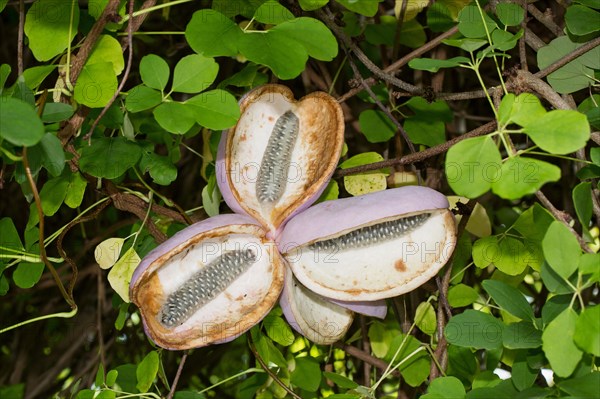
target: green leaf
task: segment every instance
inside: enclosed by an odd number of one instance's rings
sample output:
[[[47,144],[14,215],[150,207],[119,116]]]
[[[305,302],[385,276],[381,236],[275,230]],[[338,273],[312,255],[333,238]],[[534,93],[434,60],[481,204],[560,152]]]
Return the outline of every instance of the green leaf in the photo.
[[[600,305],[594,305],[586,308],[579,316],[575,325],[574,340],[578,347],[586,352],[594,355],[595,356],[600,356],[600,323],[598,322],[600,319]]]
[[[101,35],[95,45],[86,63],[86,66],[97,64],[102,64],[108,62],[112,64],[112,69],[115,75],[119,75],[124,69],[124,60],[122,47],[118,40],[111,36],[107,35]]]
[[[44,79],[58,67],[55,65],[45,65],[41,66],[37,66],[29,68],[23,71],[23,76],[25,83],[27,87],[33,90],[40,86]],[[0,88],[2,85],[0,80],[0,82]]]
[[[23,245],[20,238],[12,219],[8,217],[0,218],[0,253],[14,255],[14,251],[23,251],[24,249]]]
[[[71,208],[76,208],[81,204],[84,195],[87,184],[86,180],[80,173],[76,172],[70,175],[69,184],[67,188],[67,193],[65,198],[64,203]]]
[[[221,199],[221,195],[216,185],[216,175],[212,173],[208,180],[208,184],[202,189],[202,204],[205,211],[210,217],[214,216],[219,214],[219,210]]]
[[[465,388],[464,387],[460,380],[455,377],[449,376],[447,377],[440,377],[433,380],[430,384],[425,395],[421,396],[422,399],[460,399],[466,396]]]
[[[547,162],[535,159],[518,156],[514,156],[509,158],[503,163],[498,175],[492,179],[492,191],[500,197],[506,199],[518,199],[526,195],[533,194],[545,184],[549,182],[559,181],[561,173],[560,168]]]
[[[144,85],[137,85],[128,92],[125,103],[125,108],[129,111],[134,113],[146,110],[156,106],[162,102],[162,96],[160,92]]]
[[[404,121],[404,127],[411,141],[415,144],[422,144],[431,147],[441,144],[445,141],[445,126],[444,122],[437,121],[430,118],[426,118],[419,116],[409,118]]]
[[[169,79],[170,71],[169,66],[165,60],[159,56],[154,54],[150,54],[143,57],[140,62],[139,69],[142,81],[148,87],[162,91],[164,90]]]
[[[109,269],[116,263],[119,258],[125,239],[117,237],[113,237],[105,240],[100,243],[96,247],[94,251],[94,256],[96,261],[101,269]]]
[[[238,25],[224,15],[214,10],[204,9],[194,13],[185,30],[185,37],[190,46],[194,51],[207,57],[222,56],[226,56],[235,57],[238,53],[238,44],[243,34]]]
[[[517,33],[513,35],[512,33],[505,31],[497,29],[492,32],[491,36],[494,49],[502,51],[507,51],[515,47],[519,38],[523,35],[523,31],[521,30]]]
[[[46,216],[51,216],[56,213],[62,204],[65,198],[67,189],[69,184],[68,180],[62,177],[57,177],[46,182],[39,193],[41,199],[41,203],[43,211]]]
[[[488,44],[487,40],[481,39],[476,39],[463,38],[459,39],[449,39],[443,40],[443,43],[451,46],[460,48],[466,51],[471,52],[475,51],[485,45]]]
[[[256,64],[250,63],[241,70],[233,75],[225,79],[218,84],[218,88],[224,88],[228,86],[245,87],[255,87],[268,82],[267,75],[258,70],[260,69]]]
[[[240,109],[235,97],[225,90],[216,89],[204,92],[187,100],[185,104],[192,112],[197,123],[202,126],[215,130],[220,130],[232,127],[236,123],[240,116]]]
[[[41,159],[41,164],[50,174],[50,175],[55,177],[61,174],[65,165],[65,156],[61,142],[56,136],[50,133],[46,133],[42,138],[42,140],[31,149],[39,152]]]
[[[527,301],[522,293],[517,289],[501,281],[493,280],[486,280],[481,283],[483,287],[500,307],[515,316],[525,321],[534,321],[534,316],[533,311],[530,304]]]
[[[397,20],[394,16],[388,15],[382,15],[378,24],[368,24],[365,29],[365,37],[369,43],[376,45],[383,45],[394,46],[395,39],[401,44],[413,48],[420,47],[425,43],[426,39],[424,28],[419,22],[414,19],[408,21],[404,21],[398,39],[396,39],[396,29],[398,25]]]
[[[110,101],[117,89],[118,85],[116,74],[114,72],[112,62],[101,62],[84,66],[75,85],[74,92],[74,99],[78,102],[91,108],[102,108]]]
[[[408,64],[410,68],[418,70],[424,70],[435,73],[442,68],[452,68],[460,66],[461,64],[465,64],[469,63],[469,59],[465,57],[452,57],[454,58],[444,59],[418,58],[411,60]]]
[[[564,278],[559,275],[556,271],[549,266],[547,262],[543,262],[540,271],[540,275],[545,286],[550,292],[557,294],[563,294],[570,293],[574,292],[574,288],[570,286]]]
[[[512,122],[524,126],[533,125],[547,112],[541,104],[539,99],[534,95],[529,93],[524,93],[517,96],[509,92],[503,99],[498,111],[499,121],[500,125],[506,125]]]
[[[517,356],[517,359],[513,363],[511,371],[511,378],[516,388],[520,391],[522,391],[533,386],[534,383],[538,375],[539,371],[535,369],[528,365],[525,354],[524,352],[520,352]]]
[[[130,303],[129,294],[129,286],[133,272],[141,260],[132,246],[115,264],[110,271],[107,277],[110,284],[117,294],[122,298],[124,302]]]
[[[56,103],[53,102],[45,104],[42,115],[42,121],[46,123],[50,123],[59,122],[65,120],[69,118],[73,115],[74,111],[73,107],[69,104],[61,103]]]
[[[592,199],[591,182],[582,182],[576,186],[573,190],[572,195],[574,207],[579,220],[583,227],[587,229],[589,225],[592,216],[593,208]]]
[[[32,146],[39,142],[44,135],[44,127],[40,119],[32,106],[18,99],[12,98],[0,98],[0,137],[17,146]]]
[[[326,5],[329,1],[330,0],[299,0],[300,7],[305,11],[312,11],[321,8]]]
[[[25,392],[25,384],[21,383],[19,384],[11,385],[0,387],[0,397],[7,399],[23,399]],[[0,12],[2,10],[3,4],[0,8]],[[4,1],[4,5],[5,5],[7,1]],[[0,5],[2,4],[0,1]]]
[[[127,319],[128,311],[127,313],[129,304],[127,303],[122,303],[119,307],[119,312],[116,320],[115,321],[115,329],[120,332],[123,328]]]
[[[317,202],[318,203],[330,200],[334,200],[339,198],[339,184],[333,179],[331,179],[323,192]]]
[[[597,267],[598,264],[600,264],[600,253],[593,254],[585,253],[581,257],[578,267],[579,271],[583,274],[592,274],[591,279],[600,280],[600,268]]]
[[[566,226],[562,222],[554,221],[550,226],[542,242],[542,246],[545,259],[552,268],[557,273],[566,280],[577,268],[579,260],[581,256],[581,249],[577,240]]]
[[[451,318],[444,331],[445,336],[449,343],[460,346],[478,349],[493,349],[501,347],[502,343],[503,325],[499,320],[488,314],[478,311],[469,309]]]
[[[47,61],[61,53],[66,49],[77,33],[77,28],[79,21],[79,11],[78,2],[74,0],[69,1],[39,0],[31,6],[27,12],[24,27],[24,31],[29,40],[29,46],[35,58],[39,61]]]
[[[547,325],[542,335],[543,350],[555,374],[561,377],[568,377],[574,371],[582,356],[582,352],[577,347],[573,341],[578,316],[573,309],[568,308]]]
[[[378,9],[378,3],[382,0],[336,0],[336,2],[342,5],[349,10],[368,17],[373,17],[376,13]]]
[[[596,47],[590,51],[570,62],[547,76],[547,80],[556,91],[562,94],[568,94],[586,88],[594,82],[593,78],[594,74],[592,68],[600,69],[599,61],[600,57],[600,47]],[[543,69],[558,60],[563,58],[584,43],[573,43],[567,35],[556,38],[546,46],[540,48],[537,54],[538,68]]]
[[[339,388],[353,389],[359,386],[356,382],[346,377],[332,372],[324,371],[323,376],[336,384]]]
[[[263,325],[265,329],[267,335],[274,341],[283,346],[290,346],[294,341],[294,335],[288,323],[285,322],[281,317],[272,315],[267,315],[263,321]]]
[[[110,387],[112,387],[115,383],[118,376],[118,371],[116,370],[109,370],[106,376],[106,385]]]
[[[524,12],[523,8],[518,5],[514,3],[503,2],[496,5],[496,14],[499,20],[506,26],[515,26],[519,25],[522,21],[524,17]]]
[[[600,0],[576,0],[573,2],[585,5],[591,8],[598,9],[600,9]]]
[[[387,187],[386,174],[381,170],[375,171],[356,175],[344,176],[344,186],[347,191],[354,196],[362,195],[371,192],[382,191]],[[374,152],[366,152],[354,156],[340,164],[340,168],[345,169],[352,167],[364,165],[382,161],[383,157],[379,154]]]
[[[472,287],[466,285],[461,283],[451,287],[448,292],[448,301],[451,307],[463,307],[468,306],[474,303],[478,299],[479,295]]]
[[[155,183],[157,184],[166,186],[173,182],[177,177],[177,169],[173,164],[168,157],[159,155],[152,152],[143,151],[140,161],[140,168],[143,173],[149,172],[150,175]]]
[[[509,349],[538,348],[542,345],[542,331],[535,328],[534,323],[523,321],[521,322],[513,323],[505,326],[503,333],[503,346]]]
[[[0,0],[0,13],[3,10],[8,2],[8,0]],[[4,392],[1,390],[5,388],[0,388],[0,392]],[[20,397],[24,396],[22,395],[22,393]],[[20,385],[22,385],[21,383]],[[1,394],[0,396],[1,398]]]
[[[304,70],[308,55],[306,49],[298,44],[295,40],[287,36],[285,32],[282,34],[272,34],[271,30],[266,33],[262,32],[250,32],[244,33],[239,43],[240,48],[243,54],[247,59],[256,63],[268,66],[280,79],[288,80],[296,77]]]
[[[398,331],[386,328],[385,324],[378,321],[374,321],[369,327],[368,331],[368,335],[371,345],[371,349],[374,355],[382,359],[388,352],[392,339],[397,335]]]
[[[184,104],[177,102],[164,102],[154,109],[153,114],[156,120],[160,126],[169,132],[176,134],[184,134],[194,125],[195,121],[191,110]]]
[[[480,11],[477,6],[470,5],[463,8],[458,15],[458,22],[459,20],[458,29],[466,38],[486,38],[486,24],[488,33],[492,33],[497,27],[496,23],[484,11]],[[482,20],[481,13],[482,12],[484,16],[484,20]],[[485,25],[483,24],[485,19]]]
[[[536,202],[534,205],[521,214],[514,224],[514,228],[525,237],[528,239],[541,242],[545,235],[549,226],[554,220],[553,216],[544,208]]]
[[[529,124],[522,130],[542,149],[554,154],[567,154],[584,147],[590,136],[590,129],[586,116],[576,111],[568,110],[554,110],[540,117],[535,123]]]
[[[501,168],[502,160],[499,150],[491,137],[486,136],[463,140],[451,147],[448,152],[445,165],[445,170],[448,181],[451,187],[457,194],[470,198],[478,197],[488,191]]]
[[[575,35],[582,36],[599,31],[600,29],[600,13],[588,7],[576,4],[568,7],[564,18],[565,18],[566,25],[569,32]]]
[[[434,334],[437,328],[437,320],[436,313],[433,307],[430,302],[423,302],[418,305],[416,310],[415,317],[415,323],[418,328],[426,334],[430,336]]]
[[[130,168],[136,164],[141,155],[141,150],[139,146],[127,140],[123,137],[110,138],[102,137],[92,139],[92,145],[83,147],[79,164],[82,171],[90,174],[93,176],[114,179],[122,175]]]
[[[185,57],[180,60],[175,67],[172,87],[172,91],[186,93],[197,93],[207,89],[214,81],[219,71],[219,66],[213,58],[207,57],[197,54],[193,54]]]
[[[359,118],[360,129],[370,143],[377,143],[386,142],[395,135],[396,128],[392,121],[387,116],[384,112],[377,110],[366,110],[361,112]]]
[[[12,68],[7,64],[0,64],[0,94],[2,94],[3,89],[6,82],[11,72]]]
[[[148,392],[153,382],[156,377],[159,367],[159,356],[156,351],[152,351],[145,356],[143,360],[139,363],[136,370],[137,384],[137,389],[142,393]]]
[[[295,367],[290,376],[291,383],[305,390],[312,392],[316,392],[319,387],[321,379],[321,372],[319,363],[308,357],[303,357],[301,358],[295,358]]]
[[[598,388],[600,385],[600,372],[595,371],[584,375],[584,376],[561,381],[557,381],[557,386],[563,391],[575,398],[592,398],[598,395]]]
[[[40,262],[38,263],[24,262],[20,262],[17,266],[16,270],[13,273],[12,277],[15,283],[18,287],[26,289],[34,286],[39,280],[44,270],[44,264]]]
[[[430,372],[431,362],[429,357],[425,351],[414,352],[424,345],[417,339],[411,335],[405,335],[400,333],[394,337],[390,344],[390,347],[385,357],[386,361],[391,362],[392,358],[398,351],[404,340],[404,345],[395,358],[394,363],[399,362],[403,362],[399,369],[400,373],[408,385],[415,387],[420,385],[426,380]]]
[[[294,19],[294,15],[286,8],[280,4],[275,0],[267,0],[258,7],[255,12],[253,17],[255,21],[266,24],[274,24],[274,25]]]
[[[337,41],[329,29],[320,21],[313,18],[301,17],[278,25],[270,29],[268,35],[270,36],[277,35],[292,40],[305,49],[307,54],[316,59],[324,61],[331,61],[338,54],[338,45]],[[283,48],[284,53],[291,50]]]

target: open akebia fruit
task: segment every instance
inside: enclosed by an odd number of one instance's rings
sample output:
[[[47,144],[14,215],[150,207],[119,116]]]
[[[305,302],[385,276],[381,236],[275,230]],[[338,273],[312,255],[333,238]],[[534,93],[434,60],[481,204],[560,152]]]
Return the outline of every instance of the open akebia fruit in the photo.
[[[444,195],[426,187],[408,186],[355,197],[321,203],[305,211],[289,221],[278,240],[279,249],[290,266],[295,276],[307,289],[326,297],[343,301],[371,301],[396,296],[413,290],[433,277],[448,260],[456,244],[455,222]]]
[[[140,308],[145,330],[155,343],[167,349],[188,349],[231,340],[248,330],[265,316],[277,302],[283,285],[284,263],[274,244],[266,238],[266,230],[248,216],[231,214],[216,216],[193,225],[179,232],[149,253],[142,261],[133,274],[130,287],[132,301]]]
[[[290,89],[282,85],[268,84],[259,87],[246,94],[240,102],[241,117],[235,126],[222,134],[217,156],[217,182],[224,199],[230,208],[239,214],[248,214],[274,233],[284,222],[316,201],[326,186],[337,165],[344,140],[344,120],[341,108],[334,98],[323,92],[314,92],[296,101]]]

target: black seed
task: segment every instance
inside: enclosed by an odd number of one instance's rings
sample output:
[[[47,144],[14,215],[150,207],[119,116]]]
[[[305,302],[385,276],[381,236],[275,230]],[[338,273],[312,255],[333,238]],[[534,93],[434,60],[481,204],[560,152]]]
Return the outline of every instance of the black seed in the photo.
[[[256,194],[260,203],[273,203],[279,200],[284,192],[288,175],[292,152],[299,130],[299,118],[291,111],[287,111],[276,121],[273,131],[269,139],[261,164],[256,183]]]
[[[182,324],[204,305],[212,300],[223,291],[239,276],[257,261],[257,256],[251,249],[230,251],[226,252],[205,266],[195,274],[183,285],[174,292],[168,296],[159,313],[158,318],[164,326],[170,328]]]
[[[430,212],[416,215],[380,223],[356,229],[338,237],[313,243],[308,246],[308,248],[315,251],[334,252],[351,248],[358,248],[367,247],[374,244],[395,239],[404,235],[422,225],[431,216]]]

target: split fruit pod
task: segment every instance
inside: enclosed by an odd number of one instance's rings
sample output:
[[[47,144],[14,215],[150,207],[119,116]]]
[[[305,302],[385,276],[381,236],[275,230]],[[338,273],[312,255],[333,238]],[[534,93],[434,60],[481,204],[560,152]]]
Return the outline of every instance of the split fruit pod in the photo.
[[[217,181],[224,199],[229,207],[237,213],[249,215],[275,234],[285,222],[315,202],[326,187],[338,163],[344,140],[344,120],[341,108],[334,98],[323,92],[314,92],[296,101],[290,89],[283,85],[269,84],[254,89],[240,100],[241,117],[233,128],[224,132],[220,142],[217,158]]]
[[[337,165],[343,144],[344,130],[343,114],[338,103],[326,93],[316,92],[296,101],[290,89],[284,86],[269,84],[252,90],[240,100],[241,117],[235,126],[222,134],[216,161],[217,182],[226,202],[236,214],[216,216],[188,227],[161,244],[145,257],[135,271],[130,284],[130,297],[140,309],[146,333],[161,347],[180,350],[230,341],[257,324],[276,304],[283,288],[285,265],[274,238],[287,220],[316,201],[325,188]]]
[[[230,341],[242,334],[263,319],[278,300],[282,287],[284,275],[284,262],[276,247],[266,236],[266,231],[255,221],[243,215],[229,214],[216,216],[195,224],[179,232],[149,253],[135,270],[130,285],[130,295],[133,301],[140,309],[145,330],[156,344],[167,349],[181,350]]]
[[[409,186],[354,197],[320,203],[298,215],[287,224],[278,242],[280,250],[297,279],[309,290],[327,298],[344,301],[373,301],[396,296],[413,290],[432,278],[449,259],[456,245],[456,233],[454,217],[448,209],[448,201],[444,195],[427,187]]]

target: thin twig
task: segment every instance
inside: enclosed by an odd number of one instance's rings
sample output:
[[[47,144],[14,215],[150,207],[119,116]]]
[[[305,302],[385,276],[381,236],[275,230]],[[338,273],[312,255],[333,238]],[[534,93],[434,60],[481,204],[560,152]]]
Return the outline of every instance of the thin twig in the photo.
[[[296,399],[303,399],[299,396],[280,379],[273,371],[269,369],[260,355],[257,350],[252,339],[251,334],[247,334],[249,347],[256,359],[260,365],[271,378],[287,392]]]
[[[360,321],[362,341],[362,350],[366,353],[370,353],[371,349],[366,321],[366,317],[364,315],[360,315]],[[371,364],[368,362],[363,362],[363,372],[364,386],[369,387],[371,378]]]
[[[545,26],[549,30],[556,36],[560,36],[563,35],[562,29],[552,20],[552,17],[541,12],[534,4],[530,4],[527,9],[531,15]]]
[[[365,82],[350,54],[348,54],[348,60],[354,74],[354,76],[359,82],[371,97],[376,104],[386,115],[394,124],[402,136],[404,140],[409,148],[411,153],[415,153],[416,151],[412,142],[403,126],[384,104],[379,100],[377,96]]]
[[[556,109],[568,110],[573,109],[549,84],[527,71],[520,70],[517,73],[517,81],[539,94],[549,102]]]
[[[59,276],[51,262],[47,259],[46,250],[44,244],[44,215],[38,190],[32,176],[27,154],[27,147],[23,147],[22,159],[27,179],[34,197],[39,219],[39,244],[40,258],[49,270],[51,273],[65,301],[69,304],[72,309],[76,309],[77,307],[74,301],[73,297],[69,296]]]
[[[436,155],[438,155],[446,151],[455,144],[465,139],[480,136],[492,132],[496,127],[496,121],[492,121],[469,132],[454,138],[446,142],[417,153],[407,155],[402,157],[350,168],[337,170],[334,177],[337,178],[349,175],[358,174],[393,166],[410,164],[423,161]]]
[[[188,355],[187,350],[183,355],[180,362],[174,379],[169,393],[167,397],[167,399],[172,399],[175,393],[181,374]]]
[[[384,72],[389,73],[393,73],[409,62],[413,59],[417,58],[436,47],[446,39],[458,32],[458,27],[456,26],[446,32],[432,39],[422,46],[414,50],[401,58],[384,69]],[[338,98],[338,102],[342,102],[362,91],[363,87],[358,87],[350,90]],[[365,80],[367,85],[372,86],[377,83],[377,80],[373,78],[369,78]]]
[[[523,9],[523,19],[521,22],[521,28],[523,31],[523,36],[519,40],[519,55],[521,68],[526,71],[528,71],[528,67],[526,49],[526,44],[527,28],[526,30],[527,24],[527,20],[528,16],[527,11],[527,0],[520,0],[520,4]]]
[[[18,27],[17,50],[17,70],[18,76],[22,76],[24,68],[23,61],[23,45],[24,25],[25,17],[24,4],[24,0],[19,0],[19,20]]]
[[[337,342],[333,344],[333,346],[343,350],[346,353],[372,365],[383,371],[388,370],[389,364],[383,360],[377,358],[351,345],[346,344],[342,342]],[[401,376],[397,369],[392,372],[392,375],[397,376]]]
[[[132,36],[133,34],[133,20],[134,0],[129,0],[128,12],[130,17],[128,25],[128,34],[127,38],[128,44],[128,56],[126,68],[120,83],[116,91],[97,117],[94,121],[91,127],[89,132],[82,138],[85,140],[90,140],[93,133],[99,122],[122,91],[127,80],[131,69],[133,54]]]
[[[538,78],[542,78],[564,66],[570,62],[586,53],[591,50],[600,45],[600,37],[596,37],[598,38],[593,39],[569,53],[545,68],[534,74]]]

